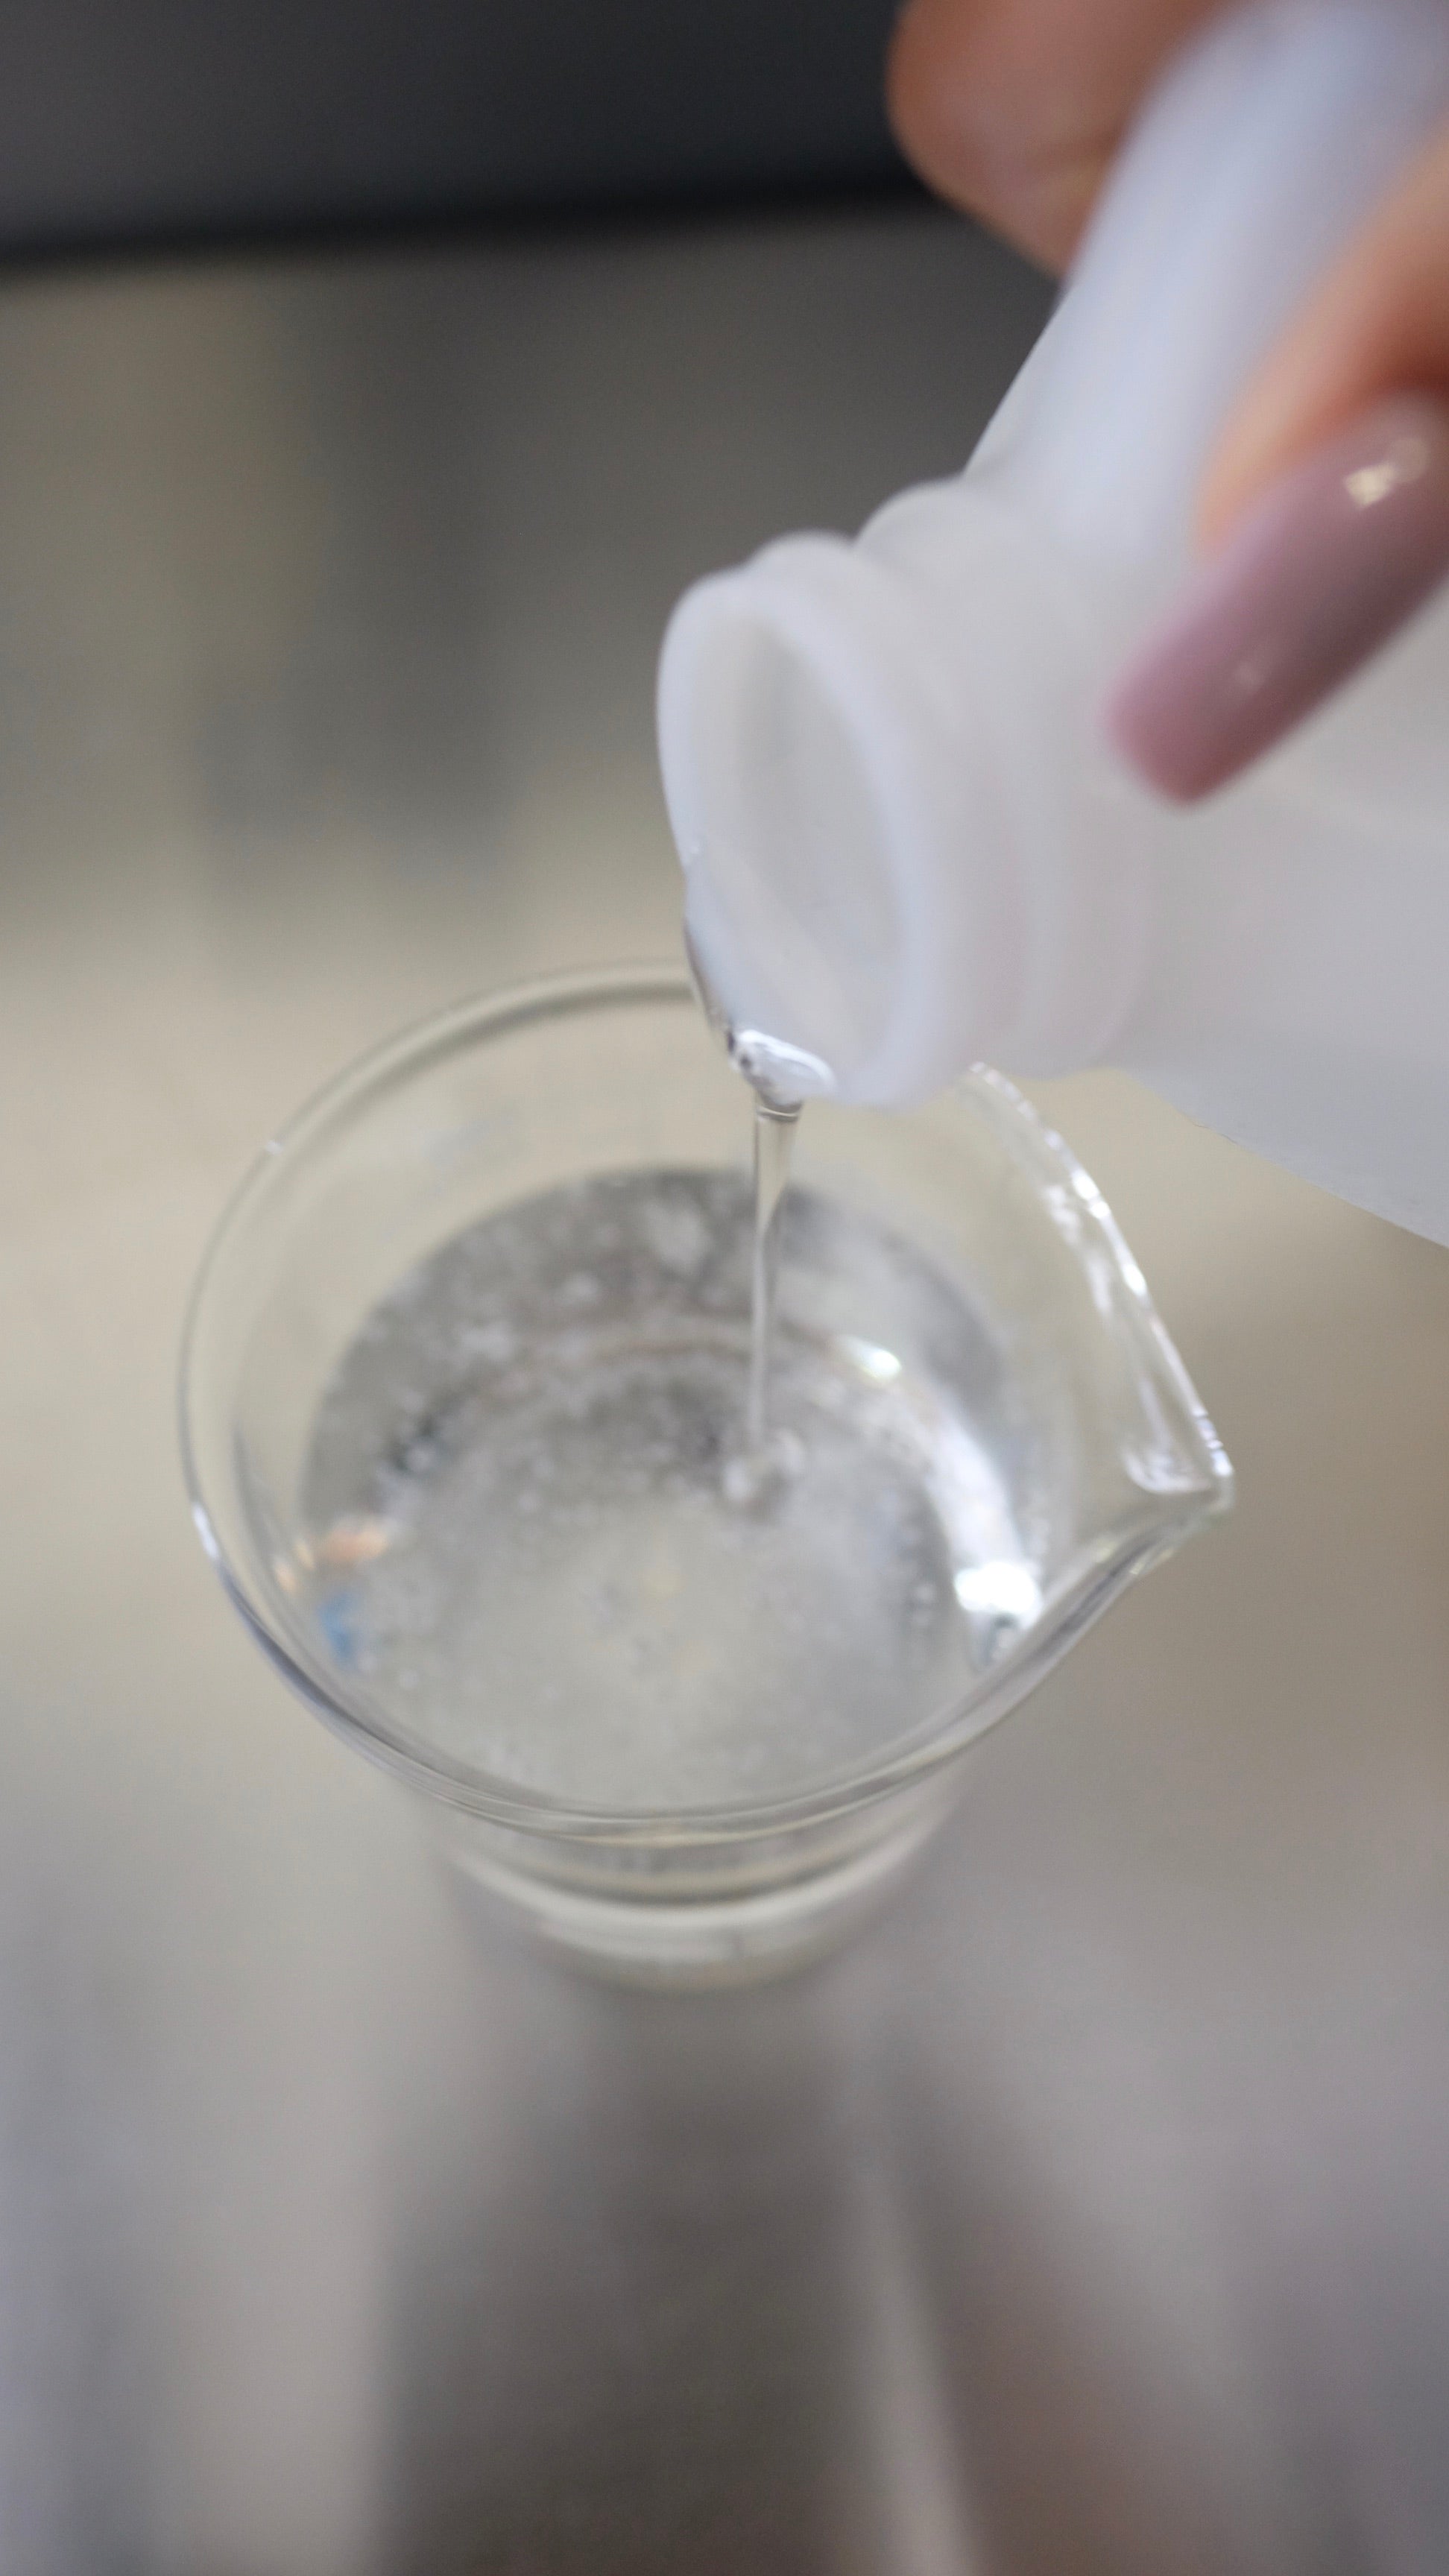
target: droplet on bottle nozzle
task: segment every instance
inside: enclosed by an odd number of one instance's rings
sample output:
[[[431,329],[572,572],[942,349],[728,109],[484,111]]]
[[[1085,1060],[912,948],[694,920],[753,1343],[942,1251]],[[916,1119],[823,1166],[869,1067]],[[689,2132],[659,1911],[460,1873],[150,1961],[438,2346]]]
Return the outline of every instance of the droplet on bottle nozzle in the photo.
[[[725,1043],[731,1060],[766,1107],[782,1112],[799,1109],[808,1100],[832,1096],[836,1087],[833,1074],[822,1058],[756,1030],[736,1029],[729,1032]]]
[[[800,1109],[807,1100],[832,1097],[838,1087],[830,1066],[817,1055],[758,1030],[732,1026],[703,969],[687,924],[683,933],[686,957],[694,988],[708,1024],[723,1045],[731,1061],[765,1107],[783,1115]]]

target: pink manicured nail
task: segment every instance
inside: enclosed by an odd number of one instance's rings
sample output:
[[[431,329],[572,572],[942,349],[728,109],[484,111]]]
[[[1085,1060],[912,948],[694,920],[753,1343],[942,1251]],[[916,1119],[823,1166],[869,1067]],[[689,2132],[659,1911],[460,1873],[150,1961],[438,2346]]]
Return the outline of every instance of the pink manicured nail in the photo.
[[[1265,750],[1359,666],[1449,573],[1449,408],[1429,396],[1405,395],[1379,403],[1279,481],[1245,515],[1221,550],[1193,577],[1184,600],[1126,667],[1104,708],[1106,731],[1129,765],[1165,794],[1189,802],[1224,783]]]

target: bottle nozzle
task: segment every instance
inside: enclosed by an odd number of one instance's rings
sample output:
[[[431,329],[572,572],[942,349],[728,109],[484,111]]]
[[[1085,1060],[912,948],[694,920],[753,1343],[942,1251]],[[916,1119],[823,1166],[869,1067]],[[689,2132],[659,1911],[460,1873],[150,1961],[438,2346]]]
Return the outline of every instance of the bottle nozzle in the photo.
[[[830,1066],[817,1055],[758,1030],[733,1026],[705,971],[687,924],[684,930],[684,948],[693,986],[706,1020],[736,1068],[765,1108],[782,1117],[797,1113],[807,1100],[834,1096],[838,1086]]]

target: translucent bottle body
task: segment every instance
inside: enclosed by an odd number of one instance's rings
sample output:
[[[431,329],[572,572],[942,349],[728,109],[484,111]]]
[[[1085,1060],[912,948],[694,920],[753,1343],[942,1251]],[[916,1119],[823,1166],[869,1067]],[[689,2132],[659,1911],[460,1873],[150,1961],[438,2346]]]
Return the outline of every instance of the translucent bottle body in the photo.
[[[691,592],[675,615],[661,668],[660,731],[666,790],[687,873],[690,935],[730,1013],[826,1059],[844,1098],[893,1106],[921,1098],[983,1057],[1026,1075],[1109,1061],[1135,1070],[1192,1113],[1366,1205],[1449,1241],[1449,1031],[1437,962],[1449,939],[1449,612],[1437,607],[1290,745],[1198,811],[1173,811],[1124,776],[1102,742],[1097,715],[1107,682],[1188,563],[1193,495],[1220,419],[1253,366],[1355,224],[1449,104],[1449,13],[1390,0],[1284,0],[1225,22],[1186,56],[1148,107],[1058,313],[963,477],[892,501],[857,540],[793,538]]]

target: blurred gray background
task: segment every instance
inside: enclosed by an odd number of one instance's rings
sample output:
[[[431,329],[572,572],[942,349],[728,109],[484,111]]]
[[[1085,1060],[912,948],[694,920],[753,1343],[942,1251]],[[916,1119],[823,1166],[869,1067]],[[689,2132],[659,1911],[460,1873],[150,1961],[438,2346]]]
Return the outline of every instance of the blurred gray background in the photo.
[[[684,2004],[610,1993],[536,1963],[465,1916],[428,1859],[404,1801],[295,1707],[234,1622],[189,1528],[172,1422],[179,1320],[206,1234],[248,1156],[299,1098],[392,1027],[463,992],[570,963],[674,951],[678,886],[654,772],[650,688],[661,623],[684,582],[795,524],[853,527],[890,490],[959,465],[1043,321],[1043,282],[893,182],[875,91],[885,9],[824,2],[477,11],[31,5],[0,22],[0,740],[0,2561],[7,2576],[1256,2576],[1443,2576],[1449,2539],[1449,1261],[1204,1134],[1108,1073],[1040,1095],[1111,1198],[1240,1472],[1236,1515],[1133,1593],[973,1759],[962,1813],[896,1911],[830,1968],[757,1993]],[[383,219],[446,216],[448,237],[379,238]]]
[[[549,0],[114,0],[11,0],[0,16],[0,242],[30,248],[501,214],[902,183],[881,107],[879,68],[894,0]]]

